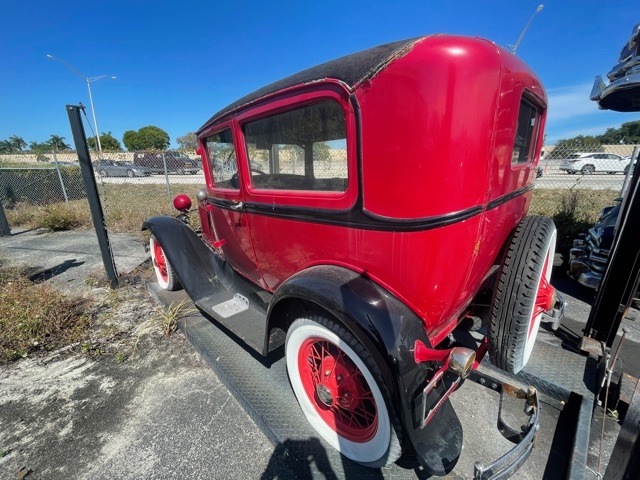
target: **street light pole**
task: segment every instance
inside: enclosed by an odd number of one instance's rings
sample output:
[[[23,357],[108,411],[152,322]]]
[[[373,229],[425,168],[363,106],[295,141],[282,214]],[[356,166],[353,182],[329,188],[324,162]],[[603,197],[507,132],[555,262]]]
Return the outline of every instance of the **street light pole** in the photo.
[[[47,58],[58,61],[64,65],[73,73],[85,81],[87,86],[92,114],[95,130],[96,144],[100,158],[102,155],[102,151],[98,126],[92,96],[91,87],[91,83],[104,78],[116,79],[116,76],[106,75],[102,75],[94,77],[87,77],[74,68],[65,61],[47,53]]]
[[[529,27],[535,16],[543,10],[544,6],[544,5],[540,4],[535,11],[526,24],[516,42],[513,47],[512,52],[515,54],[516,51],[525,34]]]

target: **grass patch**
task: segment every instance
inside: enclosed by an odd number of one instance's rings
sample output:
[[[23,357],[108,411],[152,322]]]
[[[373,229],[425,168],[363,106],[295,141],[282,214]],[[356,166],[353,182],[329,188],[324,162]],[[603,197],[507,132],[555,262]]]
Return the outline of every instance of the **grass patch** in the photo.
[[[2,267],[0,271],[0,330],[0,364],[21,358],[33,352],[48,351],[75,343],[88,335],[91,322],[91,314],[87,313],[88,301],[82,298],[66,295],[46,284],[35,284],[28,280],[26,272],[19,270]]]
[[[78,228],[88,229],[93,227],[87,201],[86,200],[75,200],[71,201],[67,204],[63,202],[43,206],[33,205],[25,203],[18,203],[13,208],[4,210],[10,227],[39,228],[45,228],[55,231],[68,230]]]
[[[105,214],[107,226],[113,232],[139,232],[144,221],[149,217],[166,214],[174,216],[179,213],[172,206],[173,197],[167,197],[166,185],[132,185],[104,184],[99,186],[99,191]],[[179,190],[177,185],[172,185],[173,196],[179,193],[191,191],[194,195],[197,189],[197,185],[186,185],[183,190]],[[191,215],[194,221],[198,215]]]
[[[174,216],[178,214],[167,195],[165,185],[133,185],[104,184],[98,185],[107,228],[111,232],[141,233],[143,221],[150,217],[164,214]],[[32,205],[25,203],[19,203],[5,211],[9,224],[13,227],[36,228],[46,228],[54,230],[62,230],[75,228],[92,229],[93,225],[87,199],[82,199],[43,206]],[[179,193],[195,193],[197,185],[172,185],[172,191],[174,196]],[[194,228],[199,228],[199,215],[195,210],[191,215],[191,221]]]
[[[160,320],[163,334],[166,336],[170,335],[178,330],[178,323],[180,319],[198,311],[194,308],[188,306],[192,303],[189,301],[181,301],[180,303],[172,304],[168,307],[166,309],[160,317]]]
[[[609,190],[565,189],[538,189],[534,191],[529,211],[529,215],[545,215],[553,218],[558,230],[558,245],[570,245],[579,234],[584,232],[595,223],[602,208],[614,204],[614,199],[618,197],[619,191]]]
[[[78,210],[68,205],[59,203],[43,207],[43,214],[40,218],[39,227],[47,228],[53,231],[60,231],[73,229],[83,225],[83,216]]]

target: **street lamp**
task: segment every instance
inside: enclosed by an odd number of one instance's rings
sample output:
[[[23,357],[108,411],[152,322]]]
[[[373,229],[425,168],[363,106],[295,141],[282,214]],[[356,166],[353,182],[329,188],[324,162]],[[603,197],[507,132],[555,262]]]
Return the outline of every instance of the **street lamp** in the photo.
[[[96,143],[100,157],[102,156],[102,152],[99,133],[98,126],[96,118],[95,109],[93,103],[91,89],[91,83],[99,80],[105,78],[116,79],[116,76],[106,75],[102,75],[94,77],[88,77],[84,75],[70,65],[65,61],[52,55],[46,54],[47,58],[58,61],[64,65],[73,73],[85,81],[87,85],[88,90],[91,109],[95,128]]]

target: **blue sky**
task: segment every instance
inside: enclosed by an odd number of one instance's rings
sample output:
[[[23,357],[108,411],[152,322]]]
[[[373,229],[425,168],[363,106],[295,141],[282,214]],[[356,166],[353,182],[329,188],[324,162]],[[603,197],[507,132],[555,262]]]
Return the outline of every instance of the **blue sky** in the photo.
[[[430,33],[451,33],[485,37],[501,45],[512,44],[540,1],[519,0],[485,1],[331,1],[313,2],[193,1],[177,2],[122,0],[82,2],[68,0],[4,2],[0,25],[0,55],[3,67],[0,76],[0,140],[15,134],[28,141],[46,141],[52,133],[72,140],[65,104],[89,103],[86,84],[60,63],[45,58],[48,53],[62,59],[87,76],[116,75],[117,80],[103,79],[91,84],[100,132],[110,131],[120,142],[124,131],[155,124],[168,132],[175,147],[175,138],[200,127],[212,114],[234,100],[266,84],[300,70],[340,56],[391,41]],[[547,132],[547,143],[580,134],[596,134],[627,121],[640,120],[639,114],[602,111],[588,97],[594,77],[611,69],[634,24],[640,22],[640,8],[636,1],[544,1],[544,10],[536,17],[517,52],[541,77],[550,98]]]

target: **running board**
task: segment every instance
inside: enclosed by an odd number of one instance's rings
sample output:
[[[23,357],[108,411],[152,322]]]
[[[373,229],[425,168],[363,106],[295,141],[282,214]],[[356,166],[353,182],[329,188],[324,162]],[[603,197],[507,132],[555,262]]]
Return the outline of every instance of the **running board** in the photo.
[[[284,335],[273,334],[269,336],[269,341],[264,352],[267,323],[266,315],[259,305],[255,305],[246,297],[240,293],[225,289],[195,301],[195,306],[209,319],[217,322],[257,352],[264,356],[270,351],[284,344]]]

